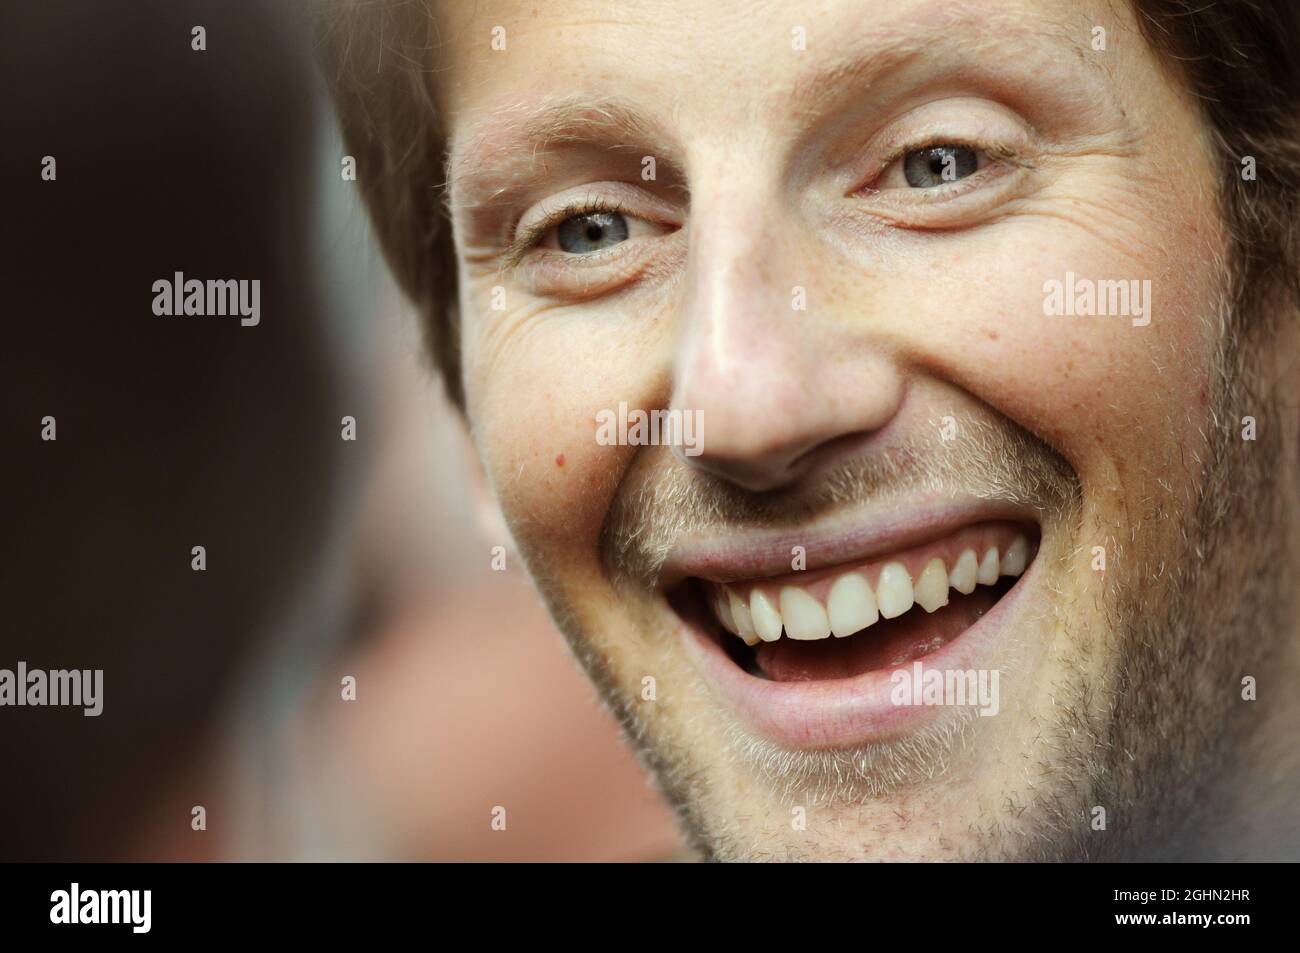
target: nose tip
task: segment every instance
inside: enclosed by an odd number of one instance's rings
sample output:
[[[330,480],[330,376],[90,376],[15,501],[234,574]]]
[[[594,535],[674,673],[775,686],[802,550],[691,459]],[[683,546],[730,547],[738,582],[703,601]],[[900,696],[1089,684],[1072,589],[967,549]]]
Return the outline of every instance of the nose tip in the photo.
[[[862,324],[830,313],[817,319],[822,326],[772,322],[740,331],[732,320],[710,328],[690,345],[679,366],[673,405],[697,411],[703,432],[694,456],[681,456],[688,465],[752,492],[766,492],[794,485],[825,464],[858,450],[899,413],[906,389],[903,368],[859,330]]]

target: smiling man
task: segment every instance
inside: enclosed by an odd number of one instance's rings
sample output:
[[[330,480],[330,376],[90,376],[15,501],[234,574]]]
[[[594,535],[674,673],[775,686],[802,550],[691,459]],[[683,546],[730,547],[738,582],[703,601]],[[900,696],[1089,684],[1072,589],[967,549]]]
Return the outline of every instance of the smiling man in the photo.
[[[575,652],[659,780],[700,853],[717,859],[1216,858],[1300,856],[1294,793],[1297,656],[1297,385],[1296,224],[1300,26],[1294,12],[1255,3],[881,2],[554,2],[340,4],[329,13],[323,42],[349,145],[390,262],[428,319],[429,339],[519,551]],[[599,439],[600,421],[627,410],[686,414],[701,423],[693,454],[671,439]]]

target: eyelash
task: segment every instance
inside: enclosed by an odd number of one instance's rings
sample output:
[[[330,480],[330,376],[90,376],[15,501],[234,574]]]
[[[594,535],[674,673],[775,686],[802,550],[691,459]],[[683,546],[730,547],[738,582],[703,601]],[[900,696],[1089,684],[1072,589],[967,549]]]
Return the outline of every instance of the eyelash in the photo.
[[[517,232],[507,250],[506,261],[508,266],[517,265],[527,253],[535,248],[550,230],[570,218],[597,213],[622,214],[624,207],[621,202],[608,202],[588,197],[583,199],[571,201],[549,213],[542,219]]]

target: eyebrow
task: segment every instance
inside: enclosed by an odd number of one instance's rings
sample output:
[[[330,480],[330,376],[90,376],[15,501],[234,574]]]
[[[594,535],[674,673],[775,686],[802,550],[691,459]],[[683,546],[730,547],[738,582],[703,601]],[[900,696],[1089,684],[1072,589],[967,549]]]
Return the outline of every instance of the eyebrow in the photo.
[[[566,144],[600,144],[608,150],[662,149],[665,134],[636,109],[616,98],[573,95],[548,97],[540,101],[523,102],[497,109],[452,146],[447,167],[448,181],[453,187],[491,169],[486,178],[503,182],[509,178],[508,167],[512,165],[531,166],[542,151]],[[470,200],[476,203],[490,202],[507,190],[508,186],[487,181]]]

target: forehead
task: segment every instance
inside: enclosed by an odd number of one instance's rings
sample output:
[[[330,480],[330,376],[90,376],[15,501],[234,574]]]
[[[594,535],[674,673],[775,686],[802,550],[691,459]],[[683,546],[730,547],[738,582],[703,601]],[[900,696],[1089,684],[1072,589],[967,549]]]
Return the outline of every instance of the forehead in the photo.
[[[936,41],[948,48],[1007,40],[1014,43],[1051,33],[1087,49],[1092,25],[1117,25],[1117,16],[1128,14],[1123,4],[1108,9],[1099,20],[1085,6],[1066,0],[709,0],[564,0],[560,2],[432,0],[438,26],[440,71],[445,64],[454,74],[471,69],[475,87],[495,86],[494,79],[508,81],[508,73],[532,65],[549,65],[550,72],[532,76],[540,93],[581,80],[676,82],[688,79],[702,85],[766,86],[797,69],[847,52],[922,53]],[[804,64],[787,54],[806,53]]]
[[[766,138],[809,126],[853,98],[861,108],[888,108],[902,92],[943,94],[957,88],[1005,99],[1025,94],[1032,81],[1054,84],[1057,100],[1073,89],[1083,110],[1089,97],[1117,95],[1116,76],[1128,68],[1121,50],[1141,46],[1126,5],[1108,5],[1101,21],[1080,4],[1058,0],[798,0],[709,0],[569,0],[559,3],[505,2],[435,2],[439,42],[433,54],[435,96],[449,139],[452,187],[468,173],[486,170],[569,136],[635,145],[645,140],[660,150],[723,130],[753,129]],[[1098,25],[1110,34],[1110,52],[1099,53],[1091,47]]]

